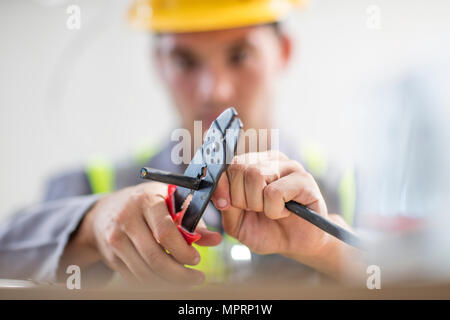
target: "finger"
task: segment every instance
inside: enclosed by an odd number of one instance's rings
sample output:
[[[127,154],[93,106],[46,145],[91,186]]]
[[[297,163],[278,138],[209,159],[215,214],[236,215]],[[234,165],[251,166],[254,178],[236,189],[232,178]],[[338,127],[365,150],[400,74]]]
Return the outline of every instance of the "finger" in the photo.
[[[222,237],[220,233],[218,232],[212,231],[208,229],[203,219],[201,219],[198,224],[196,230],[201,236],[201,238],[195,243],[201,246],[213,246],[217,245],[222,241]]]
[[[238,208],[245,209],[247,206],[245,193],[244,178],[244,173],[247,165],[237,162],[230,164],[226,172],[229,184],[231,206]]]
[[[246,198],[247,207],[246,209],[258,212],[262,212],[264,210],[263,195],[263,190],[266,185],[265,177],[263,175],[259,167],[254,165],[246,168],[244,175],[245,196]]]
[[[209,230],[206,228],[197,228],[196,230],[201,236],[201,238],[195,243],[200,246],[204,246],[209,247],[216,246],[220,243],[222,242],[222,235],[218,232],[213,231]]]
[[[289,159],[285,154],[278,150],[269,150],[265,152],[267,158],[272,161],[273,160],[278,160],[282,161],[289,160]]]
[[[297,172],[283,177],[271,183],[264,188],[264,213],[271,219],[277,219],[284,218],[290,215],[290,211],[285,208],[285,203],[291,200],[295,201],[306,206],[320,214],[326,216],[327,212],[325,203],[318,187],[311,175],[307,174],[302,174]]]
[[[251,165],[246,168],[244,175],[245,192],[247,205],[247,210],[251,210],[257,212],[261,212],[264,210],[263,191],[266,185],[271,183],[279,179],[284,176],[294,172],[304,172],[303,167],[295,161],[288,160],[284,160],[284,155],[278,152],[271,152],[269,156],[265,157],[273,159],[269,161],[264,161],[255,165]]]
[[[282,161],[289,160],[289,158],[283,153],[277,150],[266,150],[268,151],[260,152],[250,152],[238,155],[233,158],[233,162],[231,163],[238,163],[250,165],[251,164],[255,164],[267,161],[271,161],[278,160]]]
[[[145,182],[140,184],[132,188],[136,188],[136,189],[146,193],[153,194],[158,194],[164,197],[167,195],[167,191],[168,189],[167,184],[162,183],[153,181],[149,182]]]
[[[147,268],[150,269],[154,277],[152,281],[156,282],[159,277],[166,281],[182,285],[193,285],[202,283],[204,280],[204,275],[200,272],[192,269],[186,268],[175,260],[171,255],[167,254],[163,248],[151,237],[149,237],[146,248],[142,248],[142,237],[140,242],[141,250],[139,253],[139,259],[144,261]],[[126,253],[127,254],[122,253],[121,259],[128,265],[127,261],[134,261],[138,259],[134,254]],[[141,264],[135,264],[140,269],[135,272],[140,274]],[[147,228],[147,233],[151,232]],[[135,251],[137,251],[133,244]]]
[[[125,234],[123,239],[119,242],[113,246],[113,251],[115,255],[119,257],[121,261],[125,264],[129,271],[141,282],[145,282],[157,284],[161,284],[162,282],[157,275],[153,273],[153,272],[139,254],[129,238]]]
[[[157,244],[155,245],[160,247],[155,249],[150,252],[146,253],[144,257],[146,261],[150,266],[154,272],[167,281],[174,283],[188,285],[194,285],[201,284],[205,278],[203,273],[199,271],[189,268],[184,267],[184,266],[176,261],[171,255],[166,253],[163,248],[162,248]]]
[[[208,230],[208,229],[199,228],[199,229],[195,230],[202,236],[199,240],[195,242],[197,245],[204,246],[215,246],[221,243],[222,241],[222,237],[220,233]]]
[[[143,219],[141,223],[137,223],[132,230],[136,231],[132,233],[131,238],[134,245],[145,262],[152,270],[164,280],[174,282],[178,284],[198,284],[202,282],[204,278],[202,275],[194,276],[191,280],[192,275],[190,274],[189,269],[183,267],[181,263],[174,258],[172,253],[169,249],[170,254],[166,253],[163,247],[158,244],[151,234],[151,231]],[[174,270],[174,274],[164,272],[165,265],[172,270]],[[198,260],[193,264],[197,264],[200,260],[200,257],[195,248],[191,247],[191,249],[195,251],[198,256]],[[187,273],[184,275],[178,275],[181,273]],[[177,231],[179,233],[178,228]]]
[[[150,204],[144,205],[144,217],[147,224],[153,234],[155,240],[148,243],[151,249],[142,253],[146,262],[150,265],[151,269],[164,279],[171,282],[189,284],[193,285],[202,283],[204,280],[204,273],[190,268],[183,267],[183,261],[189,260],[189,264],[196,265],[200,260],[200,256],[195,248],[187,244],[185,240],[173,222],[167,209],[164,199],[157,197],[153,197]],[[164,249],[169,251],[170,255],[166,253]]]
[[[117,256],[116,255],[112,261],[107,261],[106,264],[113,270],[119,273],[125,280],[128,284],[135,285],[139,284],[140,282],[131,272],[122,260]]]
[[[238,208],[230,207],[229,209],[221,211],[222,217],[222,223],[225,231],[231,236],[235,238],[238,238],[243,218],[244,210]]]
[[[141,219],[136,219],[134,223],[130,224],[129,227],[124,230],[141,256],[146,261],[146,256],[148,252],[151,252],[151,250],[157,250],[166,248],[175,259],[178,262],[182,264],[191,264],[195,265],[200,261],[200,257],[198,253],[195,249],[190,246],[189,251],[195,251],[194,254],[197,258],[188,257],[184,257],[180,254],[178,249],[176,257],[171,250],[163,246],[163,248],[157,243],[155,239],[152,235],[152,230],[148,226],[146,222],[142,216]],[[180,234],[177,228],[176,233]]]
[[[283,160],[278,162],[279,167],[278,168],[280,177],[282,177],[296,172],[298,173],[305,174],[307,173],[303,166],[298,162],[294,160]]]
[[[143,204],[144,219],[149,228],[135,226],[135,228],[139,228],[140,233],[148,234],[149,236],[151,231],[154,237],[161,246],[169,251],[175,260],[182,264],[196,265],[200,260],[200,256],[196,249],[189,245],[188,244],[174,223],[169,213],[164,199],[160,197],[153,197],[150,201],[152,202]],[[144,246],[146,239],[139,239],[139,242]],[[146,251],[147,249],[143,247],[142,251]],[[140,238],[145,237],[141,235]]]
[[[212,200],[214,204],[217,209],[222,210],[227,209],[230,205],[230,188],[227,176],[225,172],[220,178],[215,191],[212,197]]]

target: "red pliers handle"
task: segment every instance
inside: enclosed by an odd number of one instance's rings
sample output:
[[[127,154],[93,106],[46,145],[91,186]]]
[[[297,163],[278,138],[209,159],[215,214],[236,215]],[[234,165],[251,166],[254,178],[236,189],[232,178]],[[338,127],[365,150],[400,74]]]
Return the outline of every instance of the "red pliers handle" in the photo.
[[[168,210],[179,231],[180,231],[183,236],[188,244],[190,245],[200,239],[201,237],[200,233],[194,232],[192,233],[186,230],[181,224],[184,213],[186,208],[179,212],[175,212],[174,197],[173,198],[177,186],[170,184],[168,186],[168,194],[165,199]]]

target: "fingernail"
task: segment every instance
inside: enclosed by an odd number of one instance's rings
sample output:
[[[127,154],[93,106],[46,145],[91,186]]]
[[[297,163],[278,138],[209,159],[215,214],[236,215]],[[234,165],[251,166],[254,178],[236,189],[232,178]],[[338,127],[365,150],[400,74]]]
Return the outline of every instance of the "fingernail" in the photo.
[[[228,202],[227,201],[227,200],[223,198],[220,198],[218,199],[216,205],[217,203],[218,208],[223,208],[227,207]]]

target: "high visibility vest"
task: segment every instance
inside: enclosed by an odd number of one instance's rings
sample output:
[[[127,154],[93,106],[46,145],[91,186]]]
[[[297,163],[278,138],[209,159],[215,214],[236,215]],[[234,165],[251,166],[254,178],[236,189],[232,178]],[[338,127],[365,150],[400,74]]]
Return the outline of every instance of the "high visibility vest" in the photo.
[[[208,283],[222,282],[226,279],[227,275],[231,273],[233,268],[232,259],[230,253],[233,246],[240,245],[239,241],[225,234],[224,240],[220,245],[213,247],[200,246],[192,244],[198,251],[201,257],[199,264],[195,266],[187,266],[204,272]],[[88,162],[86,169],[86,173],[93,193],[108,193],[116,190],[114,164],[105,158],[97,157]],[[355,175],[352,167],[345,169],[341,177],[338,188],[340,207],[342,216],[349,225],[353,225],[355,205]],[[327,160],[322,151],[317,145],[309,145],[303,152],[305,163],[307,167],[315,177],[323,177],[326,173],[328,165]],[[147,153],[143,154],[139,154],[135,157],[138,164],[143,165],[154,155]]]
[[[354,226],[354,221],[356,198],[356,184],[355,171],[353,165],[348,165],[341,173],[341,175],[339,179],[338,190],[339,205],[340,213],[349,226]],[[313,176],[317,179],[326,178],[328,166],[328,163],[326,154],[319,144],[309,143],[304,146],[302,154],[303,154],[306,166]]]

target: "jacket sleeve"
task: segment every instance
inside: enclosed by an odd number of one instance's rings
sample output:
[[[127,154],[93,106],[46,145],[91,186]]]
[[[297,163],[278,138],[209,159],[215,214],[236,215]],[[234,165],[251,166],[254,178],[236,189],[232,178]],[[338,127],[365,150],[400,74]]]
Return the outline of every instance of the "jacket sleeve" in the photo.
[[[60,258],[71,234],[78,226],[84,215],[95,202],[99,196],[90,194],[90,188],[84,173],[82,171],[63,175],[49,181],[44,202],[24,209],[10,217],[8,221],[0,225],[0,278],[8,278],[31,279],[45,281],[56,281],[56,274]]]

